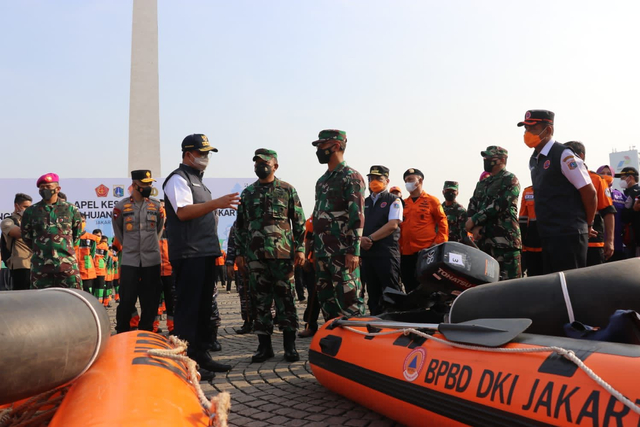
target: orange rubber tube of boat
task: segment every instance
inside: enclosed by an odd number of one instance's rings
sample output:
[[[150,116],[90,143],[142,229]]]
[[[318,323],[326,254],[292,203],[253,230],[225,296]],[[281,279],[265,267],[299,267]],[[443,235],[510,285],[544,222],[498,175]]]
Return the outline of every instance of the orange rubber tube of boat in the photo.
[[[405,335],[401,333],[366,337],[341,327],[330,330],[328,321],[314,336],[309,352],[309,361],[314,375],[321,384],[331,390],[399,422],[411,426],[527,426],[531,425],[640,426],[640,416],[620,401],[573,363],[550,351],[527,353],[507,353],[503,349],[537,349],[554,346],[570,350],[602,379],[637,405],[640,401],[640,383],[637,376],[640,371],[640,345],[588,341],[523,333],[511,342],[491,352],[453,347],[449,344],[436,342],[414,334]],[[380,333],[391,332],[395,329],[381,328]],[[357,326],[356,330],[367,333],[367,328]],[[435,332],[434,337],[446,340],[443,335]]]
[[[112,336],[103,354],[87,372],[75,381],[50,424],[49,427],[138,426],[204,427],[209,425],[209,417],[200,404],[194,387],[188,380],[187,370],[182,362],[148,355],[150,349],[172,349],[167,339],[155,333],[140,331],[134,331]]]

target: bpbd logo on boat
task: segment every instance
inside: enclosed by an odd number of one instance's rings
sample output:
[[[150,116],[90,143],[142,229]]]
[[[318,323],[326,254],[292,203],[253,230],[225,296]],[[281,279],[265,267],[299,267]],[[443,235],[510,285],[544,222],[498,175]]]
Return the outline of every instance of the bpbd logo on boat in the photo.
[[[426,350],[420,347],[413,350],[405,359],[403,366],[403,374],[406,380],[413,382],[414,380],[418,378],[420,372],[426,358]]]

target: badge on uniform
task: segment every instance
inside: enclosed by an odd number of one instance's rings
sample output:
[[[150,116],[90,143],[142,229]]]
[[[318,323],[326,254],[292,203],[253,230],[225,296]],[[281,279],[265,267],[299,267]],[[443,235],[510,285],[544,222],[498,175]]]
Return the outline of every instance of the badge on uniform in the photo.
[[[380,208],[385,208],[387,206],[387,202],[382,202],[380,206]]]
[[[113,218],[116,219],[120,216],[120,210],[116,208],[115,210],[114,208],[113,214]]]
[[[133,224],[131,223],[127,223],[126,226],[126,230],[128,231],[132,231],[133,229]]]
[[[550,160],[546,160],[544,164],[543,163],[543,167],[544,169],[548,169],[549,168],[551,163]]]

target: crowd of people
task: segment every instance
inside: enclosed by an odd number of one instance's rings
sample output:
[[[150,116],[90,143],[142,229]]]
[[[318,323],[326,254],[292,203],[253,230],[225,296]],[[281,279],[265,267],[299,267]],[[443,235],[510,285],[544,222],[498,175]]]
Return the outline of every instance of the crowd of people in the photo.
[[[119,303],[116,312],[117,334],[136,328],[156,331],[158,307],[165,303],[168,331],[189,342],[188,355],[197,362],[204,380],[232,367],[215,361],[209,352],[221,349],[216,334],[221,321],[216,300],[218,279],[229,290],[233,278],[239,294],[243,324],[237,333],[256,333],[259,344],[251,362],[262,362],[274,356],[271,338],[276,324],[283,332],[284,356],[287,361],[299,361],[295,338],[315,335],[320,312],[325,319],[365,314],[365,291],[370,314],[383,312],[382,296],[386,287],[408,293],[419,287],[416,270],[420,251],[450,240],[469,245],[490,254],[500,264],[500,280],[557,272],[640,255],[640,189],[637,169],[628,166],[618,173],[624,193],[612,189],[614,170],[605,164],[592,173],[585,165],[586,147],[577,140],[562,144],[554,140],[554,112],[530,109],[518,125],[525,128],[524,143],[533,150],[529,163],[533,185],[522,190],[516,176],[507,171],[508,150],[492,145],[480,152],[485,168],[466,209],[457,200],[459,183],[452,180],[443,181],[443,202],[423,189],[424,174],[417,168],[408,168],[402,176],[409,196],[403,199],[400,187],[389,187],[389,169],[381,164],[371,166],[365,179],[345,162],[346,132],[334,129],[322,130],[313,144],[319,162],[328,168],[316,183],[314,211],[307,219],[294,186],[277,178],[278,156],[274,150],[258,148],[252,159],[257,180],[242,191],[213,199],[202,178],[212,153],[217,152],[204,134],[191,134],[182,141],[182,163],[163,182],[164,201],[150,198],[154,178],[149,170],[131,171],[132,194],[117,203],[112,213],[114,238],[111,242],[98,229],[87,233],[81,212],[62,195],[59,176],[50,172],[36,180],[41,200],[34,204],[27,194],[16,194],[12,216],[2,221],[2,255],[11,277],[13,289],[36,289],[56,286],[85,289],[109,306],[114,298]],[[216,210],[237,209],[237,218],[229,234],[227,252],[220,250]],[[305,326],[300,332],[295,300],[305,300],[303,288],[307,288],[307,304],[303,319]],[[137,301],[142,309],[138,322],[134,322]]]

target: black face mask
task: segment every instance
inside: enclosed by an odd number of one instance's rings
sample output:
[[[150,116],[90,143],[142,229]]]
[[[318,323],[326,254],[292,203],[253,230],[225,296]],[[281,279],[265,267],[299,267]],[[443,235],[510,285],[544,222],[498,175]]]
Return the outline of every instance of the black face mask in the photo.
[[[138,187],[137,189],[144,198],[146,198],[150,197],[152,191],[152,187]]]
[[[318,148],[316,153],[318,160],[320,164],[326,164],[330,162],[331,157],[334,152],[331,147],[324,149]]]
[[[495,159],[484,159],[484,171],[490,173],[492,172],[493,168],[496,164],[497,163]]]
[[[40,189],[39,192],[40,196],[46,201],[46,200],[50,200],[56,192],[55,189]]]
[[[450,202],[454,201],[456,197],[455,193],[451,192],[445,192],[444,195],[445,200]]]
[[[267,164],[263,163],[262,163],[255,166],[254,170],[259,179],[264,179],[268,177],[271,174],[272,170],[271,166]]]

